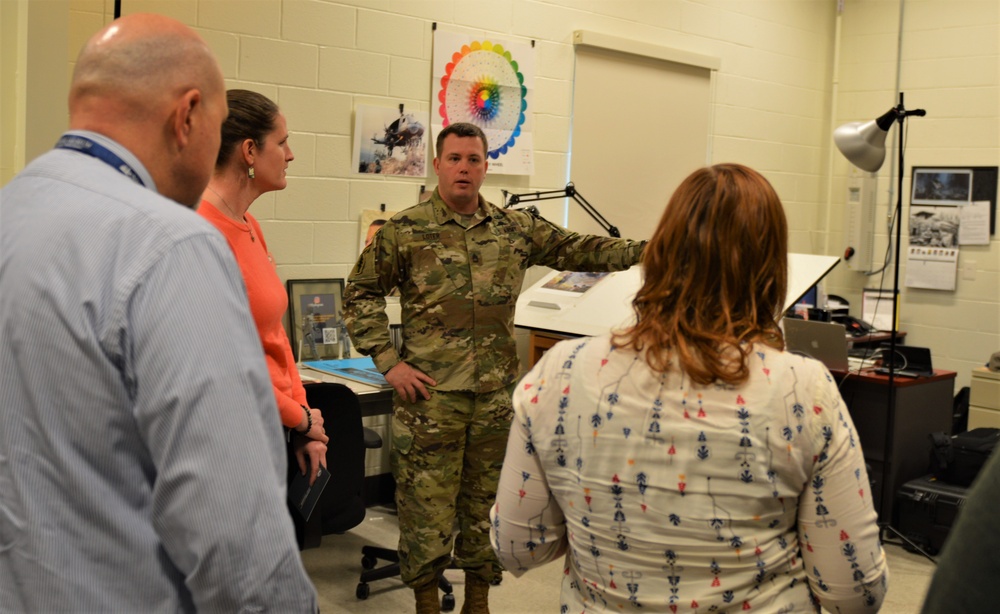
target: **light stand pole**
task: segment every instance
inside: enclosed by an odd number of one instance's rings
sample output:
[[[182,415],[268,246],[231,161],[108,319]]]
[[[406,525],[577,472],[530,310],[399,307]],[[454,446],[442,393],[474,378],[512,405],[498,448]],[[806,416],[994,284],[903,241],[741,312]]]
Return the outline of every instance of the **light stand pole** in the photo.
[[[894,215],[896,221],[895,232],[893,290],[890,347],[890,363],[888,367],[888,377],[890,393],[890,411],[894,410],[894,398],[895,394],[894,375],[898,367],[896,350],[899,308],[899,283],[901,256],[901,231],[904,221],[902,217],[904,171],[904,123],[907,116],[926,116],[926,111],[922,109],[906,110],[904,106],[904,94],[900,92],[898,105],[889,112],[894,115],[894,119],[897,124],[898,139],[897,198]]]
[[[892,466],[892,460],[889,452],[892,441],[892,427],[895,423],[895,372],[900,368],[896,352],[898,327],[899,279],[901,252],[901,230],[903,222],[904,140],[905,119],[910,116],[926,116],[926,111],[922,109],[906,110],[904,103],[904,95],[900,91],[898,104],[877,119],[866,123],[856,122],[839,127],[834,133],[834,139],[838,148],[851,163],[869,172],[876,172],[881,168],[885,154],[884,142],[888,131],[893,123],[897,123],[898,141],[897,198],[894,211],[895,227],[894,265],[891,326],[889,345],[890,362],[886,365],[888,370],[887,418],[883,446],[882,489],[880,508],[883,513],[887,512],[886,498],[895,495],[888,490]],[[892,527],[892,518],[880,518],[880,529],[889,531],[901,538],[933,561],[931,557]]]

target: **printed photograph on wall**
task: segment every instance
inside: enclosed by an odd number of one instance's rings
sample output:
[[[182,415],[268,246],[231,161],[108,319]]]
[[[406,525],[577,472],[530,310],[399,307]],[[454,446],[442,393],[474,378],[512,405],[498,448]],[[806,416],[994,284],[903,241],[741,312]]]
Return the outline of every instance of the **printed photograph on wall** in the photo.
[[[355,122],[352,167],[356,173],[395,176],[425,177],[427,173],[427,145],[429,118],[428,112],[410,110],[402,102],[396,108],[366,105],[358,105],[355,110]]]
[[[911,206],[909,210],[910,218],[909,244],[913,246],[936,247],[948,248],[957,246],[961,224],[959,209],[950,206],[944,207],[916,206]]]
[[[913,168],[913,174],[911,204],[928,205],[958,205],[967,204],[971,201],[972,187],[972,171],[967,169],[951,169]]]
[[[945,167],[947,166],[922,167],[914,166],[912,170],[911,183],[912,187],[911,204],[939,206],[956,209],[961,228],[958,240],[958,245],[988,245],[996,227],[998,166]]]
[[[489,172],[496,174],[529,175],[533,173],[532,104],[535,68],[535,50],[531,45],[499,40],[493,37],[460,35],[437,28],[434,35],[433,68],[434,103],[432,131],[435,136],[446,126],[459,122],[473,123],[482,129],[487,137]]]

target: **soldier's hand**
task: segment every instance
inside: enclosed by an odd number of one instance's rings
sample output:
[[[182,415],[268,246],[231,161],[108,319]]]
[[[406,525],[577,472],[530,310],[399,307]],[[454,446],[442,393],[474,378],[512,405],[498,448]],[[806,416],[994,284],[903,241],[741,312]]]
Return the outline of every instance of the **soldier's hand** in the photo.
[[[416,402],[418,395],[427,401],[431,397],[425,385],[436,386],[436,381],[429,376],[405,362],[401,361],[384,374],[388,383],[393,386],[397,393],[411,403]]]

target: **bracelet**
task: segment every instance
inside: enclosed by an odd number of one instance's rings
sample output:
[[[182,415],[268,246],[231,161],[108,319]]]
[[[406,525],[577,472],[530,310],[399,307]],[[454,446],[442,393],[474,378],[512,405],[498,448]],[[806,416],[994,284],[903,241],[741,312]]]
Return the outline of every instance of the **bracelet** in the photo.
[[[304,411],[307,419],[307,427],[303,434],[308,434],[311,430],[313,425],[313,421],[310,410],[306,406],[302,405]]]

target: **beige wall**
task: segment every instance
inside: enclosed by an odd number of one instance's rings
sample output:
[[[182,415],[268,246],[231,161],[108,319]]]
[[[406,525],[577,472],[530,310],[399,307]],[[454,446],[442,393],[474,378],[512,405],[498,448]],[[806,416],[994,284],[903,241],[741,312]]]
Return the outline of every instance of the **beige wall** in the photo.
[[[1000,2],[989,0],[906,0],[901,11],[898,0],[847,0],[844,13],[837,123],[873,119],[896,105],[896,82],[908,109],[925,108],[927,116],[907,119],[903,196],[905,221],[912,166],[995,166],[1000,164]],[[958,371],[958,386],[968,385],[970,368],[983,365],[991,354],[1000,349],[1000,240],[994,235],[989,246],[961,246],[960,265],[972,263],[975,280],[964,279],[960,272],[955,292],[900,288],[900,329],[909,332],[905,343],[931,347],[936,367]],[[875,262],[880,263],[888,245],[885,219],[896,202],[896,174],[890,176],[895,156],[891,151],[879,173],[876,218]],[[844,197],[849,166],[838,154],[833,159],[834,178],[828,253],[837,254],[844,248]],[[862,287],[878,287],[880,279],[838,267],[826,285],[827,292],[844,295],[858,305]],[[900,285],[904,285],[908,228],[903,226],[903,266],[900,270]],[[884,288],[891,288],[893,268],[886,270]],[[889,136],[894,144],[898,138],[894,129]]]
[[[0,76],[0,184],[6,183],[26,162],[50,149],[62,133],[67,120],[68,77],[66,57],[63,51],[68,36],[69,0],[46,0],[38,3],[25,0],[1,0],[0,5]]]
[[[848,165],[831,146],[831,128],[842,122],[874,118],[895,104],[899,4],[898,0],[847,0],[839,29],[836,0],[592,0],[341,0],[123,0],[124,12],[153,11],[169,14],[198,29],[217,53],[230,86],[255,89],[276,99],[287,115],[296,157],[286,191],[263,196],[254,206],[284,278],[346,277],[357,253],[359,212],[385,202],[390,210],[412,205],[423,180],[354,177],[349,171],[354,105],[405,102],[408,108],[428,110],[431,92],[432,23],[465,32],[536,42],[537,64],[534,123],[536,172],[531,178],[489,177],[484,193],[500,203],[502,189],[559,189],[566,181],[574,58],[572,31],[583,29],[721,58],[712,113],[711,155],[714,162],[737,161],[758,168],[775,184],[787,209],[795,252],[839,254],[843,249],[843,204]],[[910,121],[907,175],[910,165],[1000,164],[1000,4],[994,0],[906,0],[899,79],[909,106],[926,108],[929,116]],[[957,292],[903,291],[902,323],[911,344],[931,346],[941,367],[959,371],[959,385],[968,384],[968,370],[1000,347],[1000,246],[995,236],[989,247],[963,248],[962,258],[976,260],[976,280],[960,280]],[[72,58],[87,37],[109,19],[112,0],[71,0],[67,57]],[[839,266],[826,290],[849,297],[860,313],[860,290],[873,280]],[[889,162],[882,170],[880,220],[885,217]],[[875,252],[885,249],[885,229],[880,227]],[[614,204],[594,203],[608,218]]]
[[[23,160],[18,160],[16,153],[18,146],[17,137],[20,132],[17,125],[19,92],[16,84],[18,52],[18,26],[19,2],[0,2],[0,185],[4,185],[23,164]]]

